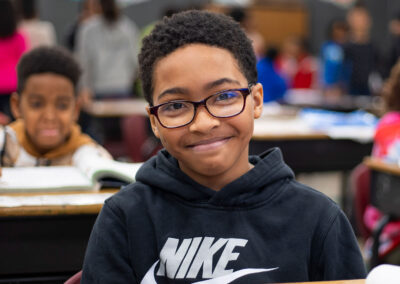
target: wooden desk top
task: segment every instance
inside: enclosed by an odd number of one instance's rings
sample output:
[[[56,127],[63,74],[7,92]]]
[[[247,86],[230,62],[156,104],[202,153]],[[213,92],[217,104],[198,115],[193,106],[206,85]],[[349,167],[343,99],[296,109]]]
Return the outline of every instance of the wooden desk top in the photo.
[[[254,125],[254,130],[252,138],[254,140],[299,140],[322,139],[329,139],[328,135],[322,132],[317,131],[310,128],[306,123],[306,122],[294,116],[263,116],[260,118],[255,120]]]
[[[6,207],[0,207],[0,217],[7,217],[30,216],[43,216],[66,215],[98,214],[104,204],[100,204],[82,205],[48,205],[28,206]],[[14,193],[0,194],[0,196],[20,196],[25,197],[34,196],[57,195],[71,195],[88,194],[109,193],[113,194],[119,190],[102,190],[99,192],[88,192],[84,191],[70,192],[56,192],[34,193]]]
[[[361,279],[357,280],[347,280],[331,281],[313,282],[304,282],[288,283],[284,283],[287,284],[308,284],[306,283],[313,284],[364,284],[366,283],[365,279]]]
[[[388,163],[376,158],[369,157],[364,160],[365,166],[366,164],[370,169],[384,172],[395,175],[399,175],[400,177],[400,167],[397,165]]]
[[[117,117],[121,116],[138,115],[136,114],[147,116],[146,106],[149,104],[143,99],[116,99],[114,100],[99,100],[93,101],[91,105],[84,108],[84,112],[85,111],[94,116],[101,117]]]

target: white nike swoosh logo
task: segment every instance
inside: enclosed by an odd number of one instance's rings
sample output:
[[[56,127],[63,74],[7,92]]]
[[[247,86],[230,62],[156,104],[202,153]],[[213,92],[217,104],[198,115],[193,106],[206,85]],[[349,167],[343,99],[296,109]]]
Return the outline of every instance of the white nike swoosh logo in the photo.
[[[159,261],[158,259],[151,267],[148,271],[143,278],[141,282],[141,284],[157,284],[157,283],[154,276],[155,268]]]
[[[258,273],[276,270],[279,267],[274,267],[276,268],[262,269],[251,269],[253,268],[244,269],[233,272],[233,273],[207,280],[196,282],[191,284],[226,284],[231,282],[243,276]]]
[[[234,272],[230,274],[215,278],[197,282],[191,284],[227,284],[243,276],[258,273],[272,271],[278,269],[278,267],[274,267],[276,268],[262,269],[251,269],[251,268],[239,270]],[[154,276],[155,268],[159,261],[158,259],[151,267],[142,279],[141,284],[157,284],[157,283]]]

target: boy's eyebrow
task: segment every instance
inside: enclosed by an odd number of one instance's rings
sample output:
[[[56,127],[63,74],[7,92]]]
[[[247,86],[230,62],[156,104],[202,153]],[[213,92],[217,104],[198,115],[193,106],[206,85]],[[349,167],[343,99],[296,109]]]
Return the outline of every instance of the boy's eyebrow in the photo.
[[[217,80],[206,84],[204,88],[205,90],[209,90],[225,83],[233,83],[239,85],[240,85],[240,82],[236,80],[228,78],[222,78]],[[189,91],[187,89],[179,87],[174,87],[176,88],[171,88],[163,91],[158,97],[158,99],[162,98],[164,95],[169,94],[187,94]]]
[[[173,87],[175,88],[171,88],[163,91],[158,97],[158,99],[160,99],[167,94],[187,94],[188,92],[188,90],[184,88],[178,87]]]
[[[228,78],[222,78],[215,81],[211,82],[207,84],[206,85],[204,89],[207,90],[209,90],[213,88],[223,84],[226,83],[233,83],[239,85],[240,85],[240,82],[236,80]]]

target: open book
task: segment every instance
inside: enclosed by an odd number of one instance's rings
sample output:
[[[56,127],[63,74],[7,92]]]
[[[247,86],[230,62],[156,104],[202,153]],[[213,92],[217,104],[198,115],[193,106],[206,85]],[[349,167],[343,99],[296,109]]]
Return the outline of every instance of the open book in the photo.
[[[143,163],[125,163],[98,157],[99,158],[85,160],[84,158],[75,166],[30,167],[2,168],[2,175],[0,178],[0,192],[28,192],[51,191],[66,191],[89,190],[96,190],[102,187],[111,187],[118,188],[122,185],[128,184],[134,181],[136,173]]]

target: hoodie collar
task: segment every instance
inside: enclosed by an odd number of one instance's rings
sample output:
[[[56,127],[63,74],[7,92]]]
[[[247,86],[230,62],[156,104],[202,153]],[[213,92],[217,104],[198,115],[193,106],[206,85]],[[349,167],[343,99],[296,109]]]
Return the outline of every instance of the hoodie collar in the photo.
[[[263,202],[278,191],[287,179],[293,179],[294,175],[291,169],[284,163],[281,151],[277,148],[273,148],[258,156],[250,156],[249,160],[255,167],[242,176],[224,187],[220,191],[215,191],[200,184],[193,180],[179,169],[177,160],[168,153],[165,149],[159,152],[157,156],[147,161],[141,169],[137,172],[136,180],[143,183],[183,200],[200,204],[221,207],[234,207],[253,206],[261,202]]]

